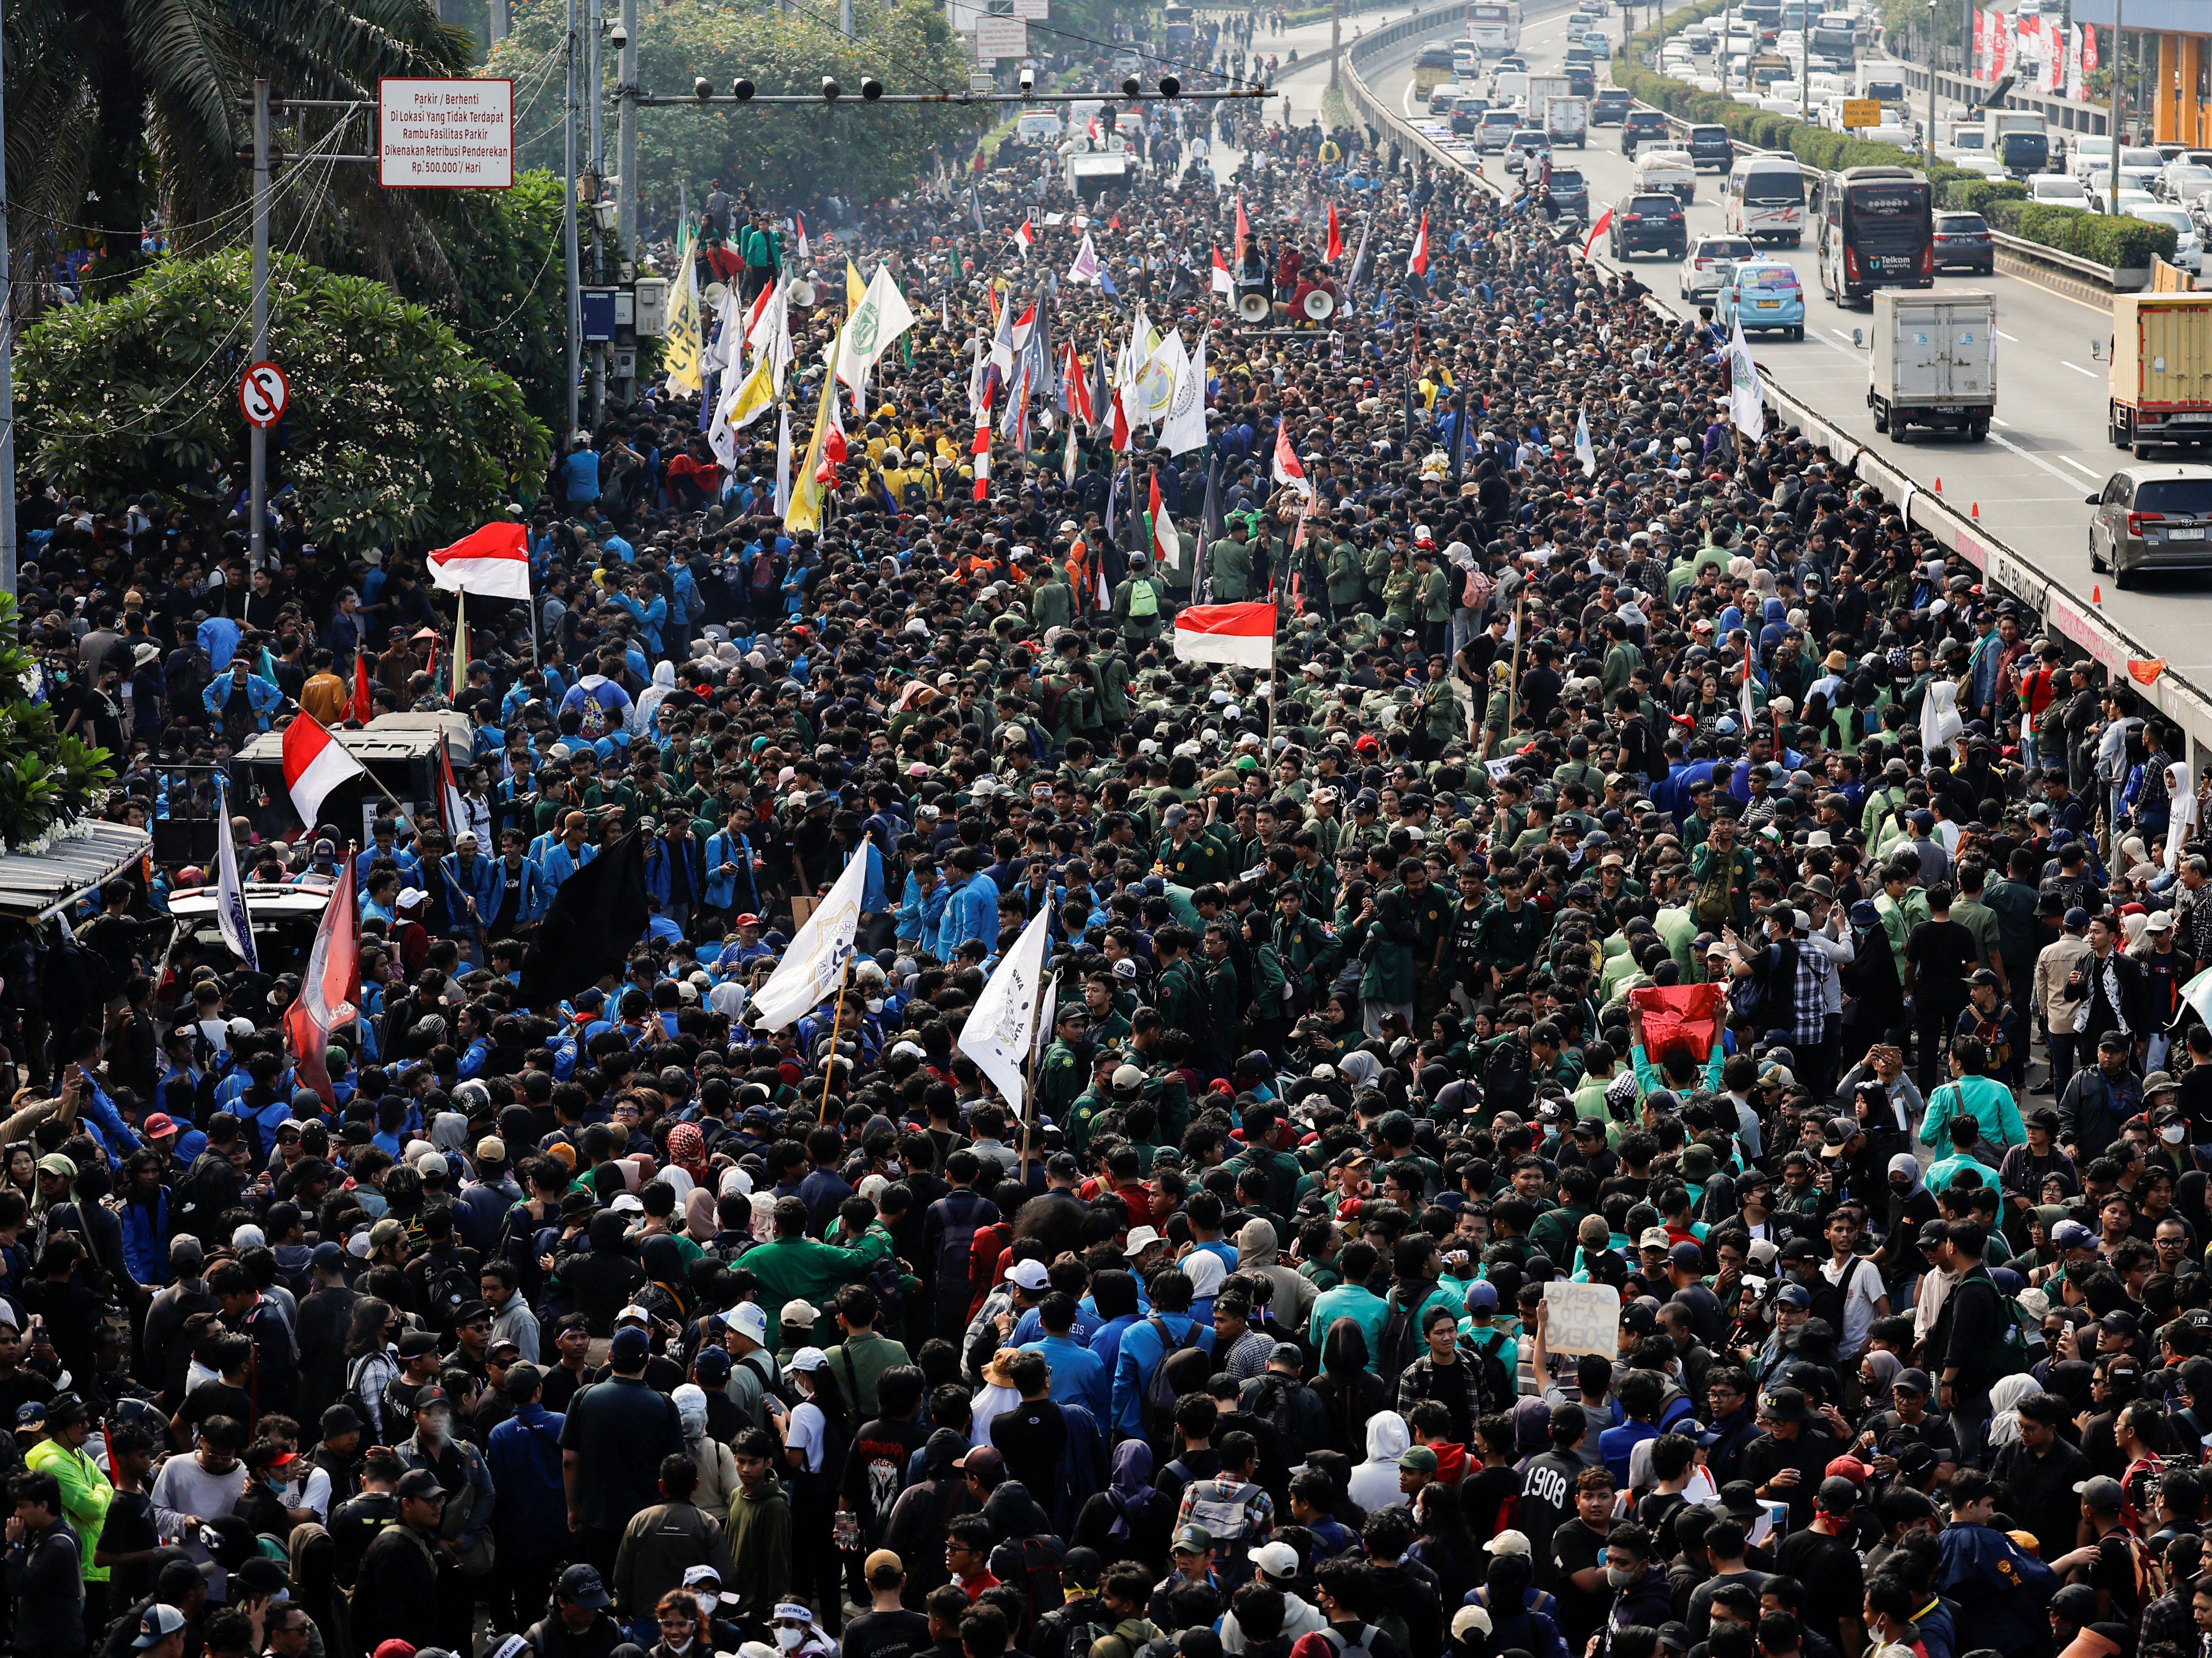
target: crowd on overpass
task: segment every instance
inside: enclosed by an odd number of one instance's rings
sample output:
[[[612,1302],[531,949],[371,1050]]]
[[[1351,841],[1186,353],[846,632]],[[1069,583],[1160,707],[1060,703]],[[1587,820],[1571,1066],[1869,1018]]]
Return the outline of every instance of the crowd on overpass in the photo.
[[[208,871],[119,882],[3,967],[13,1109],[0,1139],[0,1400],[10,1643],[22,1655],[853,1658],[2187,1658],[2212,1620],[2200,1535],[2212,1395],[2212,1044],[2189,987],[2212,952],[2197,790],[2167,733],[1911,526],[1840,458],[1746,408],[1717,330],[1665,317],[1518,193],[1403,167],[1358,131],[1277,133],[1216,199],[1160,177],[1084,204],[1039,170],[876,207],[849,245],[769,250],[821,302],[794,310],[796,431],[815,411],[845,276],[890,262],[921,320],[875,367],[805,525],[781,509],[773,416],[724,452],[680,398],[617,415],[520,488],[536,613],[483,611],[459,693],[428,658],[447,620],[415,547],[339,560],[279,520],[271,569],[162,506],[32,500],[22,610],[58,718],[118,754],[117,817],[158,820],[255,733],[303,717],[453,709],[477,734],[453,814],[344,827],[238,820],[250,878],[358,877],[359,1018],[301,1054],[295,973],[248,971],[204,937],[167,950],[166,895]],[[549,987],[544,919],[608,847],[642,846],[651,921],[617,974]],[[990,975],[1039,915],[1055,994],[1017,1108],[958,1043]],[[749,1017],[808,910],[860,859],[859,948],[836,996],[780,1027]],[[1114,391],[1139,313],[1206,361],[1206,443],[1170,454]],[[1018,449],[988,359],[998,318],[1035,306],[1054,344]],[[1183,653],[1186,606],[1273,603],[1273,661],[1224,666]],[[1212,290],[1213,248],[1270,302],[1249,327]],[[1107,280],[1069,277],[1087,234]],[[1109,398],[1073,416],[1105,356]]]

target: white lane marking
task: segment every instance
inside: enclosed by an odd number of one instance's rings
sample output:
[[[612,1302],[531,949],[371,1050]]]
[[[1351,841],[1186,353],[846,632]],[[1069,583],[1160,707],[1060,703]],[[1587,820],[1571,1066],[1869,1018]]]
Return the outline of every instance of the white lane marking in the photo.
[[[2070,456],[2061,453],[2057,459],[2074,467],[2093,479],[2100,479],[2105,476]]]
[[[1844,328],[1832,326],[1829,331],[1839,337],[1847,341],[1852,337],[1850,331]]]
[[[2094,371],[2081,367],[2066,360],[2061,360],[2063,366],[2087,377],[2094,379],[2097,377]]]
[[[2018,343],[2017,338],[2002,330],[1996,330],[1997,336],[2002,339],[2014,343]]]
[[[1995,425],[2010,430],[2010,423],[1999,417],[1992,416],[1992,421]]]
[[[2071,487],[2075,483],[2073,478],[2039,456],[2029,452],[2011,440],[1992,434],[1988,440],[2025,460],[2046,474]]]

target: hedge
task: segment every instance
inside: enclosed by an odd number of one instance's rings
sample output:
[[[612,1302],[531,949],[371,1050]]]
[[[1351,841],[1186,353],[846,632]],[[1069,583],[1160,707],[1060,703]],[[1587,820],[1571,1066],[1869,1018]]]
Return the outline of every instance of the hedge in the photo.
[[[1954,178],[1944,185],[1941,197],[1942,205],[1948,209],[1976,212],[1993,218],[1993,209],[1999,201],[2027,201],[2029,193],[2025,185],[2014,180],[1996,180],[1981,178]]]
[[[2030,204],[2021,211],[2017,234],[2026,239],[2114,269],[2148,269],[2154,254],[2169,261],[2174,257],[2178,236],[2173,228],[2123,216],[2115,216],[2048,203]]]

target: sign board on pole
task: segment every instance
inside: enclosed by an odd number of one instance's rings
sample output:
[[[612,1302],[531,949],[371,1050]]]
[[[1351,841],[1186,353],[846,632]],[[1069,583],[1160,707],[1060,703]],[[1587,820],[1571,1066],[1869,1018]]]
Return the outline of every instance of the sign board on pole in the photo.
[[[1027,23],[1017,17],[984,15],[975,18],[973,25],[976,61],[984,62],[1004,58],[1021,58],[1027,55]]]
[[[1604,1284],[1577,1284],[1554,1279],[1543,1285],[1546,1315],[1545,1346],[1548,1352],[1564,1355],[1601,1353],[1610,1357],[1617,1353],[1621,1302],[1619,1291]]]
[[[1011,15],[1020,20],[1041,21],[1048,21],[1050,15],[1049,0],[1012,0]]]
[[[1879,99],[1850,98],[1843,101],[1843,125],[1847,129],[1871,128],[1882,125],[1881,106]]]
[[[514,167],[513,81],[505,78],[385,78],[379,81],[380,183],[389,188],[507,188],[513,186]]]
[[[281,367],[272,361],[263,361],[249,365],[242,374],[239,386],[239,398],[242,413],[250,425],[263,428],[273,427],[281,420],[289,402],[289,383]]]

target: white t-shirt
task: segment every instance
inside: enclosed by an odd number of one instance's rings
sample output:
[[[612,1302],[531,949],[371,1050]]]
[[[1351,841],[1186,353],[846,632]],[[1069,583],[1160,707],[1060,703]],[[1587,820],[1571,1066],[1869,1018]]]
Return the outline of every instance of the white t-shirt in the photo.
[[[1861,1259],[1844,1297],[1844,1324],[1837,1350],[1838,1357],[1850,1357],[1864,1347],[1871,1325],[1878,1314],[1876,1302],[1887,1293],[1879,1267],[1869,1259]],[[1839,1269],[1831,1261],[1823,1261],[1818,1270],[1829,1284],[1837,1284],[1851,1263]]]
[[[810,1400],[798,1405],[790,1412],[786,1433],[786,1447],[802,1449],[804,1467],[807,1473],[821,1473],[824,1455],[825,1417],[820,1407]]]

